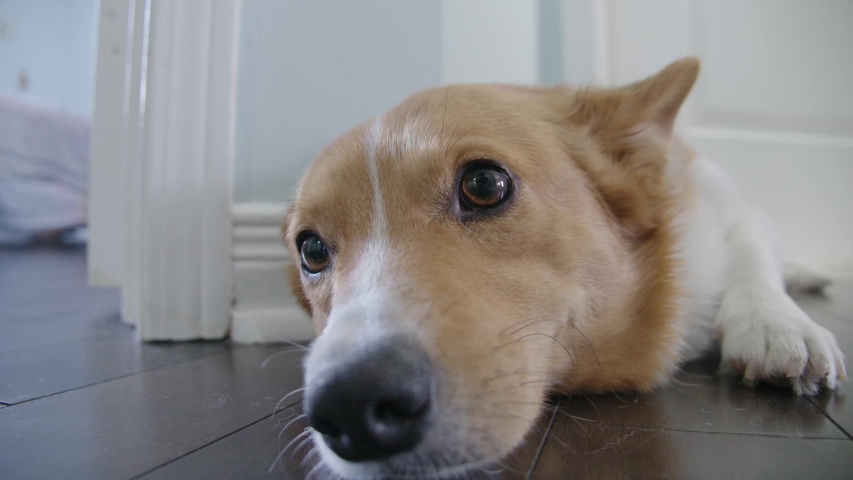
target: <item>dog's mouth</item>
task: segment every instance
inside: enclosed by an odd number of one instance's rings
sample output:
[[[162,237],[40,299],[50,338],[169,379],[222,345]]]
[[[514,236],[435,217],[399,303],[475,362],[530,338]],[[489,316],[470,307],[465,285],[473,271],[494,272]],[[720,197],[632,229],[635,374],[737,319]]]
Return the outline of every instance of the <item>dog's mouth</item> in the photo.
[[[425,479],[450,479],[491,478],[505,468],[500,462],[500,456],[485,458],[468,455],[457,449],[451,449],[441,445],[426,448],[422,445],[382,459],[355,462],[344,460],[333,451],[322,435],[315,431],[313,440],[321,454],[316,465],[312,468],[311,473],[324,470],[334,478],[353,480],[369,479],[374,480]]]

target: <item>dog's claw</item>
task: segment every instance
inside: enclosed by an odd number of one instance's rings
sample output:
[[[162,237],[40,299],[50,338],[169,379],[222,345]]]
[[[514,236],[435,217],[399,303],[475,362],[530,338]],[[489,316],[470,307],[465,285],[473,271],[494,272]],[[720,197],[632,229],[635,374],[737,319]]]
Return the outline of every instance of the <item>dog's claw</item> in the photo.
[[[803,366],[795,362],[788,362],[785,373],[787,378],[796,378],[800,377],[803,373]]]
[[[745,368],[745,363],[740,360],[732,358],[731,360],[730,358],[730,363],[733,369],[737,372],[741,374],[742,374]]]
[[[749,386],[754,386],[755,380],[760,372],[761,366],[759,362],[753,360],[749,360],[747,364],[744,375],[744,380],[749,382],[751,385]]]

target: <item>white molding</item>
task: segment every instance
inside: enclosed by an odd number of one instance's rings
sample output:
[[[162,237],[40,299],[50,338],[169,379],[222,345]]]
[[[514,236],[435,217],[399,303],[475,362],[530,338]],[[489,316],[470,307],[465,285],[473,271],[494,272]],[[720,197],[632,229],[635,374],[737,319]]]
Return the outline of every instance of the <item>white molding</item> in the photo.
[[[139,66],[141,83],[139,96],[140,148],[130,149],[126,188],[125,278],[123,284],[123,316],[137,325],[139,337],[144,340],[222,339],[229,330],[233,287],[231,202],[233,197],[234,130],[240,0],[201,0],[190,2],[153,2],[145,0],[144,17],[146,26]]]
[[[776,144],[810,146],[837,148],[853,148],[853,138],[849,137],[833,135],[786,132],[740,128],[740,129],[720,127],[693,126],[687,128],[685,136],[689,139],[730,140],[753,142],[762,142]]]
[[[142,0],[102,0],[100,5],[97,56],[96,90],[92,121],[88,214],[89,237],[87,258],[89,283],[93,286],[120,287],[124,279],[125,187],[126,171],[132,163],[130,154],[137,142],[139,115],[142,58],[147,55],[142,46],[147,35],[145,16],[148,4]]]
[[[307,315],[297,304],[284,307],[262,310],[235,311],[233,315],[233,324],[231,332],[231,338],[233,342],[243,344],[254,344],[279,343],[283,341],[306,342],[314,338],[314,332],[309,319],[303,318]]]
[[[122,149],[120,153],[120,161],[124,163],[124,177],[123,181],[124,193],[124,217],[122,225],[123,265],[121,282],[122,288],[121,317],[124,322],[137,326],[142,315],[140,305],[141,299],[139,293],[141,280],[139,276],[141,267],[139,236],[141,231],[142,199],[142,156],[146,94],[150,31],[150,16],[151,0],[135,0],[134,15],[133,51],[127,66],[129,89],[129,94],[126,98],[125,115],[122,124]]]
[[[284,340],[295,341],[307,341],[314,337],[314,333],[310,318],[301,308],[292,293],[285,274],[285,267],[292,257],[281,241],[281,226],[285,204],[241,203],[233,206],[233,252],[235,287],[235,300],[233,306],[231,336],[232,341],[239,343],[272,343]]]
[[[234,231],[234,261],[249,261],[253,260],[268,261],[283,261],[289,259],[289,254],[281,241],[281,228],[286,204],[246,203],[238,203],[233,206],[232,212]]]

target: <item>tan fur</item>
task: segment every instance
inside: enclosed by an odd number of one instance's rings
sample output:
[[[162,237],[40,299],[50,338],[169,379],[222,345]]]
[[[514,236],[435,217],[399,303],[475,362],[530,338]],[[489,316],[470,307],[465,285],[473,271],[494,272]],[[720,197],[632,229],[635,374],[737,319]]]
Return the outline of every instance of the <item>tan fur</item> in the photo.
[[[376,154],[387,217],[389,244],[384,272],[404,305],[426,306],[425,316],[390,320],[391,327],[417,331],[444,374],[443,406],[465,414],[465,426],[481,434],[475,451],[485,456],[506,452],[519,443],[531,426],[548,392],[649,389],[667,377],[676,364],[684,294],[679,288],[680,266],[673,250],[678,234],[673,224],[676,206],[690,190],[666,174],[670,161],[689,162],[690,153],[671,138],[673,122],[698,73],[698,61],[685,58],[645,81],[616,90],[535,89],[499,86],[455,86],[418,93],[381,118],[383,131]],[[285,227],[286,243],[298,260],[294,237],[305,228],[319,233],[333,252],[333,266],[322,279],[293,284],[313,316],[318,334],[324,329],[331,309],[353,295],[356,264],[370,235],[374,201],[365,156],[366,124],[341,137],[321,153],[302,180]],[[457,171],[468,161],[487,158],[504,163],[517,178],[515,198],[504,214],[471,223],[460,223],[452,208]]]

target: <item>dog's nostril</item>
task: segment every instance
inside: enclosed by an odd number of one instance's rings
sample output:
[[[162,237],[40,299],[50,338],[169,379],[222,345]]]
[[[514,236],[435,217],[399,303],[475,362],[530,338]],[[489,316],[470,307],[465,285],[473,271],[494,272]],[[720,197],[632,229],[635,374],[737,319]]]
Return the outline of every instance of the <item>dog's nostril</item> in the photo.
[[[429,398],[426,397],[422,399],[409,399],[405,398],[390,400],[381,400],[376,403],[373,408],[373,415],[376,420],[385,424],[399,424],[422,416],[427,410]]]
[[[399,423],[405,420],[407,414],[400,409],[393,402],[381,401],[376,404],[373,410],[376,419],[384,423]]]
[[[313,428],[320,433],[327,436],[332,437],[337,437],[341,436],[343,432],[331,421],[327,419],[323,418],[319,418],[315,417],[310,419]]]

